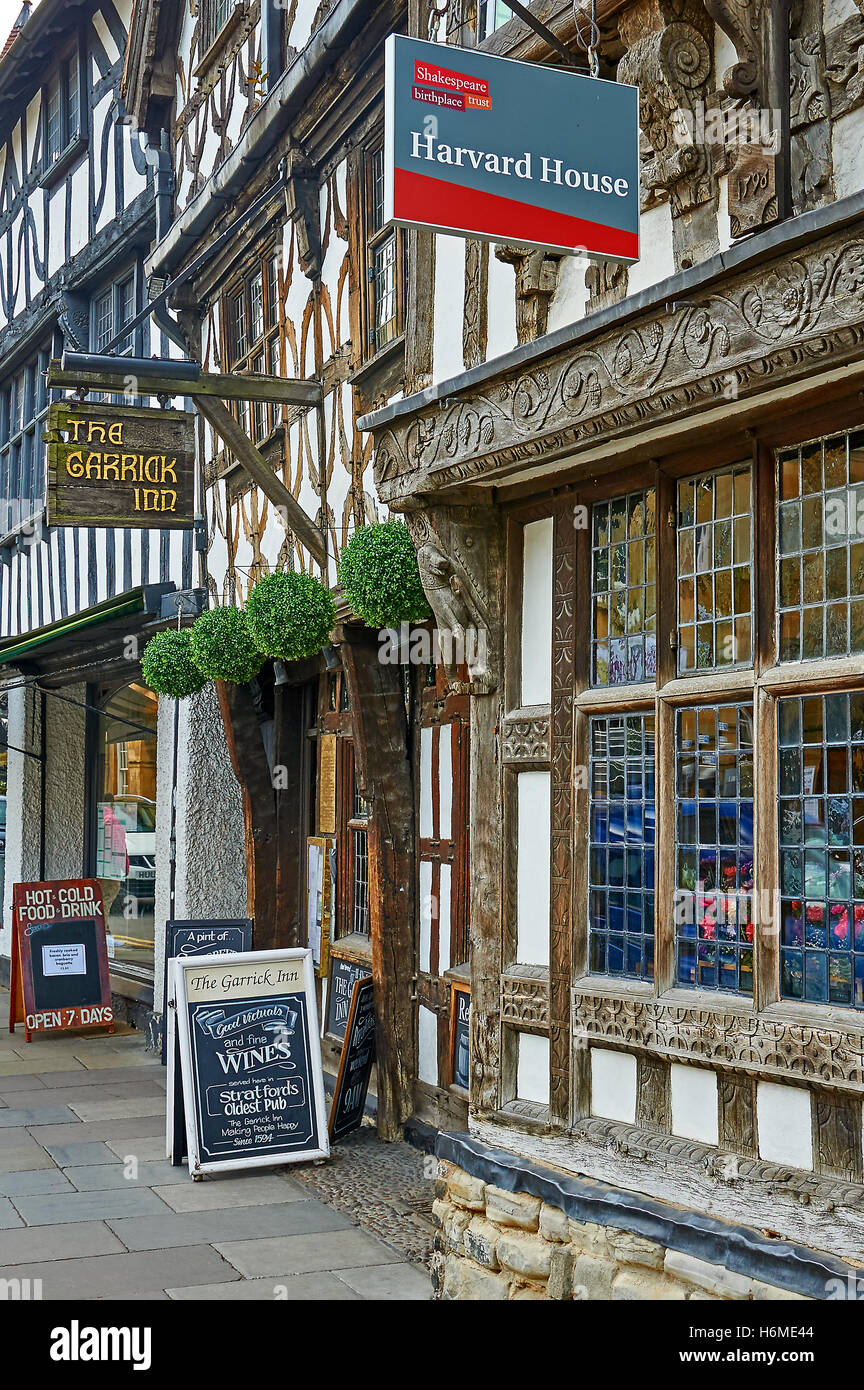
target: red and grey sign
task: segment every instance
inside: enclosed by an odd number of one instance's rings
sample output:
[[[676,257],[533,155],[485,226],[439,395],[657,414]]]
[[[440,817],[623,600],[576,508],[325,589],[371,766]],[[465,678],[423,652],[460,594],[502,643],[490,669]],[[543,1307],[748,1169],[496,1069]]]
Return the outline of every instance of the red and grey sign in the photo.
[[[635,261],[639,256],[639,173],[638,90],[634,87],[446,45],[393,35],[386,42],[385,163],[385,219],[394,223],[498,241],[518,242],[570,253]]]

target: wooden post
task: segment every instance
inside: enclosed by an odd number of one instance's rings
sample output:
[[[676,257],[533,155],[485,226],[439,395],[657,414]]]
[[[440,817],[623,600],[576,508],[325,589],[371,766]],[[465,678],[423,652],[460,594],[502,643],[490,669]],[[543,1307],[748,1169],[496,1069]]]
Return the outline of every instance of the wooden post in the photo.
[[[372,803],[369,830],[369,899],[377,1042],[378,1133],[386,1141],[398,1140],[413,1109],[413,1089],[416,1070],[413,1011],[415,891],[414,787],[408,744],[401,666],[379,662],[378,633],[371,630],[347,625],[337,632],[354,723],[355,769],[358,791]]]

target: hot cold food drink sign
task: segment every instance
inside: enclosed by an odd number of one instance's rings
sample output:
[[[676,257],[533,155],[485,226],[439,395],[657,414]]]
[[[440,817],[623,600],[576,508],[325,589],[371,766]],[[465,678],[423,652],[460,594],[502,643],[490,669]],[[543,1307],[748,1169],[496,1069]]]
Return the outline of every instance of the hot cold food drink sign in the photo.
[[[107,1025],[113,1032],[113,1017],[102,893],[98,879],[18,883],[13,886],[13,929],[10,992],[10,1032],[18,1021],[24,1021],[26,1041],[34,1031],[47,1032]]]
[[[189,1172],[196,1177],[205,1172],[281,1164],[329,1156],[329,1145],[317,1021],[313,952],[300,948],[172,960],[183,1078]]]

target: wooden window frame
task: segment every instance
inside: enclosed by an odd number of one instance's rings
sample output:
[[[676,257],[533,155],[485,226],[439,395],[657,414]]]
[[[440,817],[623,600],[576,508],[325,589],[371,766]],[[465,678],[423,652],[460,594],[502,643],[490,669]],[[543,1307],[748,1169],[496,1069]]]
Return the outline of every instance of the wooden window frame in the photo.
[[[41,185],[49,186],[62,177],[87,143],[89,132],[89,108],[87,102],[88,84],[86,80],[87,64],[86,39],[83,30],[64,52],[49,80],[42,85],[40,120],[41,144]],[[59,79],[60,93],[60,146],[52,159],[49,155],[48,122],[51,87],[55,78]],[[77,125],[71,127],[69,104],[70,72],[77,71]]]
[[[375,226],[373,221],[375,204],[374,183],[374,160],[383,150],[383,125],[378,124],[364,141],[358,152],[357,179],[357,198],[360,241],[358,264],[360,317],[360,361],[365,364],[387,353],[404,338],[406,310],[406,241],[403,229],[386,225]],[[392,331],[379,341],[375,314],[376,306],[375,257],[377,252],[392,241],[394,249],[394,268],[396,309],[392,324]]]
[[[42,441],[42,426],[46,420],[52,393],[45,385],[45,373],[53,353],[49,342],[17,366],[0,384],[0,505],[9,508],[5,520],[0,517],[0,543],[30,528],[44,506],[45,488],[45,447]],[[14,422],[12,418],[12,401],[22,377],[26,379],[24,407],[16,408]],[[25,498],[23,483],[29,479],[31,485]],[[16,506],[21,506],[20,515],[13,519],[12,512]]]
[[[273,374],[274,365],[278,365],[278,375],[285,375],[285,342],[281,276],[278,247],[272,240],[231,280],[220,301],[221,346],[224,369],[234,374]],[[264,445],[283,424],[284,406],[254,402],[232,402],[230,409],[254,444]],[[244,308],[245,340],[242,351],[237,351],[233,338],[233,306],[241,295]],[[261,332],[252,338],[252,285],[261,277]]]

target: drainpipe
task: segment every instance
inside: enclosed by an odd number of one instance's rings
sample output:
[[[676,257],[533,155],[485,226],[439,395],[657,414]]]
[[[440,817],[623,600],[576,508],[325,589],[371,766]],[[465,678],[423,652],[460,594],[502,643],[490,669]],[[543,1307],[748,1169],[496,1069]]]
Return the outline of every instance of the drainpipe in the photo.
[[[160,242],[170,229],[172,221],[175,182],[170,151],[170,139],[168,130],[161,130],[158,146],[148,143],[145,152],[145,158],[154,170],[156,221],[156,243]]]
[[[282,25],[281,18],[282,10],[277,5],[275,0],[261,0],[261,65],[264,76],[264,83],[266,91],[272,90],[282,73],[284,65],[284,57],[282,49]]]

